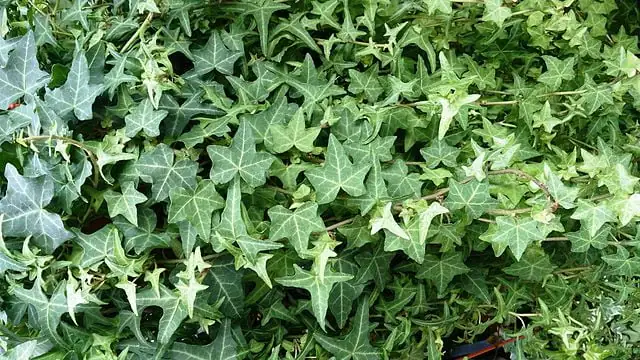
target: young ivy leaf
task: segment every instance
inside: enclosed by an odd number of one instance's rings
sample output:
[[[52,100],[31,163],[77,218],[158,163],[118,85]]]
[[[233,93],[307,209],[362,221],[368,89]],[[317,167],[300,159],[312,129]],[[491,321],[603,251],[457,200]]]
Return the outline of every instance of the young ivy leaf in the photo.
[[[314,335],[315,340],[325,349],[335,356],[336,359],[349,360],[371,360],[380,359],[381,355],[380,351],[373,347],[370,343],[369,337],[371,325],[369,322],[369,302],[367,296],[359,302],[350,332],[342,339],[337,339],[334,337],[327,336],[317,332]]]
[[[366,191],[364,184],[364,179],[371,165],[363,162],[354,164],[349,160],[342,145],[333,134],[330,134],[325,163],[323,167],[306,170],[305,174],[315,189],[318,203],[321,204],[329,203],[335,199],[340,189],[342,189],[350,195],[355,196],[363,195]]]
[[[36,46],[33,33],[29,31],[14,45],[15,47],[9,56],[5,67],[0,68],[0,109],[6,110],[11,103],[24,96],[27,100],[31,99],[37,91],[49,82],[49,75],[45,72],[40,70],[36,55]]]
[[[321,131],[321,127],[316,127],[306,128],[304,112],[299,109],[294,115],[290,122],[286,126],[279,124],[275,124],[270,127],[265,143],[266,147],[276,153],[283,153],[294,147],[303,152],[312,152],[314,148],[313,143]]]
[[[371,235],[375,234],[381,230],[384,229],[388,231],[392,234],[405,240],[409,240],[410,238],[406,231],[397,223],[391,211],[393,203],[389,202],[385,204],[379,217],[376,217],[371,220]]]
[[[294,263],[295,274],[291,276],[278,278],[274,280],[284,286],[302,288],[308,291],[311,295],[311,299],[313,312],[321,328],[324,330],[325,326],[325,319],[328,306],[328,300],[330,292],[334,284],[352,279],[352,275],[334,272],[328,267],[325,268],[325,272],[322,281],[315,270],[309,271],[304,270]]]
[[[318,205],[314,203],[307,203],[297,208],[293,212],[280,205],[273,207],[268,210],[268,215],[271,220],[270,235],[270,240],[275,241],[286,237],[299,255],[302,256],[307,252],[309,239],[312,232],[319,232],[324,231],[325,227],[321,217],[317,215]]]
[[[162,120],[167,116],[168,112],[165,110],[155,110],[151,101],[147,98],[146,98],[134,108],[132,112],[125,117],[125,132],[126,136],[133,138],[142,130],[149,137],[156,137],[160,135],[159,127]]]
[[[170,194],[171,202],[169,208],[168,221],[171,223],[177,223],[183,220],[187,221],[195,228],[202,239],[208,240],[211,232],[212,216],[213,211],[220,209],[224,207],[224,199],[217,193],[214,183],[210,180],[202,180],[195,190],[180,188],[172,190]]]
[[[60,87],[46,93],[45,98],[48,103],[57,111],[58,115],[63,116],[73,111],[78,120],[88,120],[93,118],[92,106],[97,96],[103,92],[103,85],[89,84],[89,66],[84,51],[78,49],[74,56],[73,62],[65,84]]]
[[[217,184],[224,184],[229,182],[238,174],[250,187],[257,187],[263,185],[266,181],[266,174],[268,170],[275,158],[271,155],[265,152],[256,152],[253,132],[247,121],[241,121],[239,128],[234,136],[230,147],[224,147],[217,145],[211,145],[207,147],[207,151],[213,163],[210,174],[210,178]]]
[[[148,199],[145,195],[137,191],[133,182],[128,182],[122,186],[122,193],[118,193],[112,190],[106,191],[103,196],[108,206],[109,214],[112,218],[122,214],[128,221],[137,226],[137,210],[136,205],[144,202]]]
[[[188,189],[192,190],[196,188],[196,174],[198,167],[197,163],[188,159],[181,159],[174,163],[174,152],[167,144],[160,144],[152,151],[143,153],[138,160],[135,165],[140,178],[144,181],[152,184],[152,199],[156,202],[164,201],[168,197],[171,190],[178,189]]]
[[[44,176],[33,178],[28,178],[21,176],[13,165],[9,163],[5,167],[5,177],[8,183],[6,194],[0,201],[0,213],[4,214],[2,221],[2,235],[12,237],[26,237],[33,236],[35,243],[43,248],[47,253],[51,253],[65,241],[71,238],[73,234],[65,229],[62,220],[58,214],[51,213],[44,209],[51,201],[54,195],[54,184],[50,177]]]

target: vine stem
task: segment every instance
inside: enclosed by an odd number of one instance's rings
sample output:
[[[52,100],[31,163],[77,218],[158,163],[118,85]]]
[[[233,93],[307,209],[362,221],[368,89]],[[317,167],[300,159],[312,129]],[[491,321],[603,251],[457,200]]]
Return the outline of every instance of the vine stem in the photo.
[[[561,269],[554,272],[555,273],[557,274],[571,272],[576,272],[588,270],[590,270],[593,268],[590,266],[583,266],[585,267],[580,267]]]
[[[276,186],[270,185],[266,185],[266,187],[280,193],[291,196],[295,193],[293,192]]]
[[[74,139],[66,137],[54,135],[45,135],[41,136],[32,136],[20,139],[22,141],[26,142],[30,142],[52,140],[57,140],[65,142],[78,148],[84,151],[88,156],[93,165],[94,169],[94,177],[92,181],[95,187],[99,182],[99,168],[97,158],[91,149],[87,148],[83,143]]]
[[[187,259],[185,258],[181,259],[172,259],[160,260],[154,262],[157,264],[177,264],[182,263]],[[221,253],[217,253],[204,256],[201,258],[205,261],[211,260],[222,256],[226,253],[223,252]]]
[[[508,174],[517,176],[534,182],[545,194],[549,202],[553,203],[552,210],[555,211],[558,205],[557,202],[551,200],[551,195],[546,185],[531,175],[521,170],[509,168],[507,169],[489,171],[487,175],[499,175]],[[530,212],[533,208],[523,208],[521,209],[495,209],[486,213],[496,215],[509,215],[520,214]],[[449,192],[449,187],[445,187],[427,195],[421,197],[422,200],[437,200],[441,198]],[[354,221],[356,217],[353,217],[331,225],[325,228],[325,231],[332,231],[342,226],[350,223]],[[474,179],[475,178],[471,176],[462,180],[460,183],[464,184]],[[496,221],[490,219],[480,218],[476,220],[492,223]],[[393,205],[394,207],[402,205],[402,201]]]
[[[550,237],[543,239],[543,241],[548,242],[562,242],[570,240],[567,238],[569,237],[560,236],[562,237]]]
[[[531,212],[532,208],[528,206],[528,208],[504,209],[495,209],[487,211],[486,213],[492,215],[507,215],[522,214]]]
[[[547,186],[543,183],[531,175],[521,170],[509,168],[510,169],[494,170],[487,172],[491,175],[510,174],[515,175],[526,179],[530,181],[535,183],[537,187],[541,189],[545,194],[548,201],[553,203],[552,211],[556,212],[555,211],[558,206],[557,200],[552,202],[552,196]]]
[[[327,227],[326,227],[325,231],[328,231],[326,232],[332,231],[340,227],[348,224],[354,221],[355,220],[355,216],[351,218],[347,219],[331,225]]]
[[[153,13],[149,13],[142,24],[121,49],[120,52],[124,52],[125,51],[140,37],[142,33],[144,33],[149,25],[153,17]]]

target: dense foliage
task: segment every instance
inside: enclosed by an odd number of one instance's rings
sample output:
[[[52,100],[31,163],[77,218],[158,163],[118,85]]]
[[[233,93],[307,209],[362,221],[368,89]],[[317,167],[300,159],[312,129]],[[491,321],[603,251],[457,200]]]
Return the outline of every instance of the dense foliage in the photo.
[[[520,339],[506,346],[513,359],[628,359],[640,357],[640,252],[639,115],[640,107],[639,10],[635,0],[300,0],[296,1],[250,0],[6,0],[0,1],[0,158],[2,169],[0,260],[0,359],[355,359],[439,359],[447,349],[494,335]]]

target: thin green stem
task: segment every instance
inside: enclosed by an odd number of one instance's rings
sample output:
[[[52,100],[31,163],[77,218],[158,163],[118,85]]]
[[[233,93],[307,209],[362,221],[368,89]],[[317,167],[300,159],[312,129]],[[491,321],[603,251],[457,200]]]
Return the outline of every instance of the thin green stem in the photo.
[[[490,175],[511,174],[523,178],[535,183],[537,187],[541,189],[545,194],[548,201],[553,203],[553,211],[555,211],[558,205],[557,202],[552,201],[552,196],[547,186],[543,183],[531,175],[521,170],[517,169],[513,169],[509,168],[510,169],[495,170],[487,172]]]
[[[348,224],[354,221],[355,220],[355,216],[351,218],[347,219],[331,225],[325,228],[325,231],[330,232],[328,231],[332,231],[340,227]]]
[[[531,206],[530,208],[505,209],[495,209],[487,211],[486,213],[492,215],[501,215],[506,216],[518,214],[530,213],[532,210]]]
[[[82,150],[87,154],[91,161],[93,165],[94,169],[94,177],[92,181],[95,187],[99,182],[99,167],[96,155],[94,154],[92,150],[88,148],[81,142],[71,138],[61,136],[51,135],[44,135],[42,136],[32,136],[20,139],[18,140],[25,142],[47,141],[54,140],[59,140],[74,146]]]
[[[268,188],[277,192],[287,195],[292,196],[293,194],[293,192],[276,186],[270,185],[266,185],[266,188]]]
[[[571,268],[560,269],[554,272],[554,273],[558,274],[563,273],[574,272],[578,272],[587,270],[591,270],[593,268],[590,266],[585,266],[581,267],[577,267]]]
[[[493,106],[508,105],[512,105],[517,104],[520,102],[517,100],[497,101],[491,101],[481,100],[476,103],[482,106]]]
[[[537,96],[538,98],[552,96],[558,96],[571,95],[575,95],[582,94],[586,92],[586,90],[576,90],[574,91],[564,91],[554,92],[542,94]]]
[[[569,237],[549,237],[542,240],[545,242],[562,242],[570,240],[567,238]]]
[[[120,52],[124,52],[145,32],[151,21],[153,17],[153,13],[149,13],[142,24],[141,25],[138,29],[125,44],[121,49]]]
[[[483,219],[482,217],[477,219],[478,221],[492,224],[495,224],[496,222],[495,220],[484,218]]]

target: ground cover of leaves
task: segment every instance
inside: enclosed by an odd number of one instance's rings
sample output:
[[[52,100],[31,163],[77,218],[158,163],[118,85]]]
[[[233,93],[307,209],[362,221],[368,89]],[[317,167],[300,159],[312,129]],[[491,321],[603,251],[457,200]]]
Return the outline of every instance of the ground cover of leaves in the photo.
[[[633,0],[309,0],[287,1],[263,0],[0,0],[0,339],[0,359],[177,359],[184,360],[253,359],[440,359],[458,344],[483,340],[494,334],[519,340],[506,345],[512,359],[637,359],[640,340],[640,256],[639,113],[640,109],[639,8]]]

